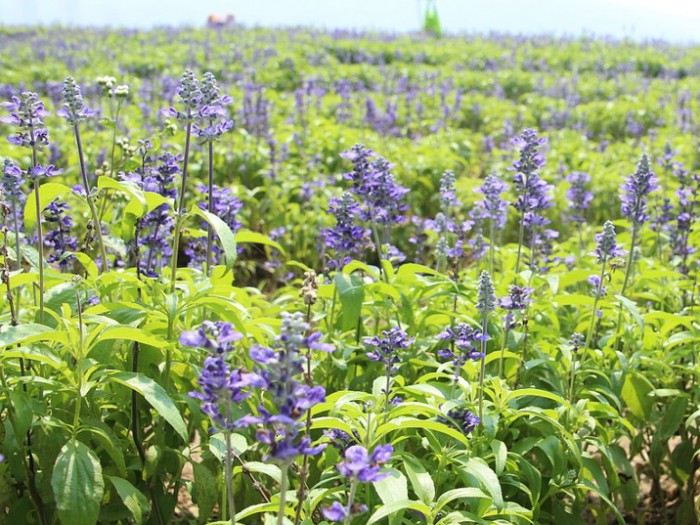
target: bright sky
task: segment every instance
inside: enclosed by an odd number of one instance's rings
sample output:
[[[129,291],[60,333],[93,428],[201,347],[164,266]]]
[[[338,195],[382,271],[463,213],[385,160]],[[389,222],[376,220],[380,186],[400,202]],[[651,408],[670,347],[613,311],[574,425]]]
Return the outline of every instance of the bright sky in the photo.
[[[0,0],[0,24],[48,24],[56,22],[78,25],[112,25],[136,27],[149,27],[155,25],[203,25],[209,13],[234,13],[239,21],[247,25],[286,26],[302,25],[329,28],[364,28],[394,31],[409,31],[419,28],[424,0]],[[700,41],[700,0],[437,0],[441,21],[447,31],[502,31],[524,33],[548,33],[574,35],[589,33],[638,38],[662,38],[678,41]]]

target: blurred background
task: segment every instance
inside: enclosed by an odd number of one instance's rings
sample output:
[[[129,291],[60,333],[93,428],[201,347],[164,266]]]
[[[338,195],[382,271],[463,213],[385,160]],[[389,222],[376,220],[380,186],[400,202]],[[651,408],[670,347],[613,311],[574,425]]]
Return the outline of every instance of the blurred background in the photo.
[[[0,0],[0,24],[18,25],[49,24],[113,26],[142,28],[163,25],[205,25],[209,14],[233,14],[237,22],[245,25],[282,26],[305,26],[323,28],[369,29],[401,32],[419,30],[424,22],[427,0]],[[698,40],[700,21],[700,0],[435,0],[442,30],[447,33],[464,32],[500,32],[578,36],[586,34],[603,35],[640,40],[660,38],[676,42],[694,42]]]

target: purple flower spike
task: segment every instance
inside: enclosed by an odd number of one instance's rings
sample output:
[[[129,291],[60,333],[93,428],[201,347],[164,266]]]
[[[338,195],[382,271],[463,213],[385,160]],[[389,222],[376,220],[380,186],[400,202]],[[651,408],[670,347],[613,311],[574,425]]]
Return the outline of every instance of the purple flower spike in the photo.
[[[620,197],[622,215],[631,221],[635,227],[642,225],[649,219],[648,210],[648,195],[658,189],[658,180],[650,169],[649,160],[645,152],[643,153],[636,170],[620,187],[622,192]]]

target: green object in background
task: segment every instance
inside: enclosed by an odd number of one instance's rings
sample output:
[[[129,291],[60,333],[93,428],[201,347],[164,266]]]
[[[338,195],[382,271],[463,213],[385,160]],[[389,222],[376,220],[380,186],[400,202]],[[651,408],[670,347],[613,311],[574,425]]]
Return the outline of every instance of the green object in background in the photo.
[[[437,38],[441,37],[442,32],[436,5],[436,0],[428,0],[425,14],[423,31]]]

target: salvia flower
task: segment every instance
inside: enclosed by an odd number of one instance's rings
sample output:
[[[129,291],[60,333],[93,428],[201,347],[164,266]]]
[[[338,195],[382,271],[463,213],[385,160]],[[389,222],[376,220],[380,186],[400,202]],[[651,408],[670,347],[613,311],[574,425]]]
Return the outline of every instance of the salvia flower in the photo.
[[[497,300],[498,306],[507,311],[504,317],[504,324],[506,331],[515,327],[515,316],[516,312],[523,312],[532,301],[531,295],[534,291],[532,287],[512,285],[507,296]]]
[[[202,95],[196,76],[192,70],[188,69],[184,71],[180,80],[180,84],[177,93],[180,99],[183,108],[181,111],[171,107],[168,112],[168,115],[175,118],[180,122],[185,124],[192,123],[200,118],[199,111],[201,107]]]
[[[508,189],[508,185],[504,182],[495,174],[489,174],[486,178],[481,186],[476,191],[483,195],[483,199],[476,203],[476,207],[480,207],[482,212],[480,215],[481,218],[493,221],[494,227],[499,229],[504,227],[507,219],[508,203],[500,196]]]
[[[57,111],[57,115],[65,118],[70,125],[75,125],[95,115],[95,112],[85,106],[82,93],[80,88],[73,77],[68,77],[64,80],[63,95],[64,103],[62,108]]]
[[[298,312],[293,314],[283,313],[281,332],[273,348],[255,346],[250,349],[250,358],[258,364],[257,372],[264,382],[264,388],[269,394],[269,404],[258,406],[258,416],[244,416],[236,425],[241,426],[257,426],[256,438],[269,447],[269,453],[267,457],[276,462],[285,463],[300,455],[316,455],[325,448],[327,444],[313,446],[309,436],[299,436],[307,413],[313,406],[325,400],[325,389],[321,386],[315,386],[301,383],[298,378],[303,375],[303,361],[301,349],[328,351],[332,351],[334,347],[321,342],[319,333],[309,334],[309,324],[305,322],[303,314]]]
[[[372,361],[381,362],[384,366],[388,376],[393,376],[397,370],[396,365],[400,362],[400,358],[398,354],[399,350],[409,348],[413,342],[413,338],[409,338],[406,332],[397,326],[388,330],[384,330],[381,337],[377,336],[365,338],[364,343],[376,348],[365,355]]]
[[[325,245],[325,249],[335,253],[328,261],[328,269],[337,270],[342,268],[369,246],[369,234],[368,230],[356,224],[356,218],[360,212],[360,207],[350,192],[344,192],[340,198],[330,199],[328,213],[334,216],[337,224],[331,228],[326,228],[321,231],[321,237]]]
[[[568,175],[565,180],[571,185],[567,191],[567,198],[570,204],[568,215],[571,221],[578,223],[585,222],[585,215],[593,199],[593,194],[589,191],[588,186],[591,180],[590,174],[576,171]]]
[[[348,505],[344,506],[339,502],[335,502],[330,506],[322,509],[323,516],[328,520],[334,522],[344,521],[350,516],[363,513],[369,509],[364,505],[354,503],[354,488],[360,482],[376,482],[385,479],[389,474],[382,471],[382,466],[391,460],[394,450],[391,444],[377,446],[371,454],[366,448],[360,445],[353,445],[345,450],[344,459],[337,465],[337,469],[341,475],[350,481],[352,488]]]
[[[229,323],[205,321],[196,331],[184,331],[180,337],[180,345],[205,349],[211,353],[206,358],[198,379],[199,391],[190,392],[190,396],[202,402],[202,411],[210,417],[218,429],[231,431],[236,424],[231,415],[231,403],[239,403],[250,396],[250,388],[262,385],[262,379],[255,374],[239,369],[232,370],[226,361],[227,356],[234,348],[233,343],[242,338],[241,334],[234,331]]]
[[[476,308],[483,316],[487,316],[489,312],[493,311],[496,306],[495,290],[490,275],[485,269],[481,274],[479,280]]]
[[[454,423],[465,435],[469,435],[481,422],[480,418],[470,410],[465,407],[454,407],[448,411],[446,418],[440,416],[437,418],[439,422],[446,423]]]
[[[480,344],[483,335],[481,329],[473,327],[466,323],[460,323],[452,327],[448,327],[436,337],[444,343],[449,343],[449,346],[438,350],[438,355],[444,359],[452,359],[454,366],[462,366],[468,360],[478,360],[485,356],[481,351]]]
[[[70,268],[73,262],[74,256],[70,256],[66,257],[66,252],[74,252],[77,248],[78,241],[76,237],[70,234],[71,229],[74,225],[72,217],[69,213],[70,207],[66,202],[55,199],[46,206],[45,213],[45,221],[49,224],[55,225],[45,235],[43,239],[44,245],[51,249],[51,252],[47,258],[47,262],[52,263],[56,262],[62,270],[66,270]]]
[[[202,123],[193,125],[193,134],[198,137],[202,143],[207,142],[216,141],[233,127],[233,121],[228,118],[228,114],[225,106],[231,103],[234,100],[229,96],[221,96],[219,87],[215,77],[211,72],[206,72],[203,76],[200,91],[200,98],[198,102],[198,112]]]
[[[596,248],[597,262],[602,262],[613,258],[622,256],[625,252],[617,246],[616,233],[613,223],[610,221],[606,221],[603,226],[602,233],[596,234],[595,239],[597,244]]]
[[[25,172],[10,159],[4,159],[3,164],[3,169],[1,183],[3,198],[10,206],[20,213],[23,211],[24,204],[26,201],[26,195],[22,189],[25,181]],[[17,219],[21,219],[20,215]]]
[[[344,477],[351,480],[356,479],[361,482],[375,482],[380,481],[388,477],[388,473],[381,472],[381,467],[391,459],[394,450],[391,444],[377,446],[374,451],[370,454],[366,448],[360,445],[354,445],[348,448],[345,452],[343,461],[338,464],[337,468],[340,474]]]
[[[441,177],[439,187],[441,208],[444,213],[448,214],[451,209],[460,205],[460,203],[456,196],[455,185],[456,178],[454,173],[450,170],[446,170]]]
[[[643,153],[635,172],[627,178],[625,182],[620,186],[621,190],[621,207],[622,215],[633,223],[635,227],[643,224],[649,219],[648,210],[648,196],[658,188],[657,179],[650,168],[648,156]]]
[[[39,149],[49,145],[48,131],[44,126],[43,118],[49,115],[49,112],[45,110],[44,105],[35,92],[22,92],[19,97],[13,96],[10,102],[4,102],[0,104],[10,112],[10,116],[5,116],[0,118],[2,122],[13,125],[19,128],[15,135],[8,136],[8,141],[15,145],[32,149]]]
[[[585,337],[582,333],[574,332],[569,339],[568,344],[571,348],[574,353],[578,351],[585,343]]]

